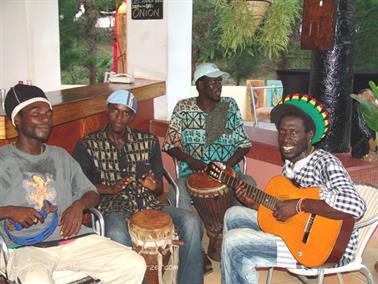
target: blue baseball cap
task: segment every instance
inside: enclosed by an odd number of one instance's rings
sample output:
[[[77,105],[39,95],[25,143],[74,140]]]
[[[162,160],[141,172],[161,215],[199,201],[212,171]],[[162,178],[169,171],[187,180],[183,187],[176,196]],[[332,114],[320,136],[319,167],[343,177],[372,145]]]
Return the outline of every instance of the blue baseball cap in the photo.
[[[229,73],[222,71],[218,68],[218,66],[213,63],[203,63],[199,65],[198,65],[194,73],[193,84],[195,84],[198,79],[204,76],[210,77],[213,78],[222,77],[222,79],[227,79],[230,77]]]
[[[108,97],[106,102],[109,104],[119,104],[127,106],[129,108],[135,113],[137,112],[137,102],[133,94],[130,92],[126,90],[118,90],[113,92],[112,92],[110,96]]]

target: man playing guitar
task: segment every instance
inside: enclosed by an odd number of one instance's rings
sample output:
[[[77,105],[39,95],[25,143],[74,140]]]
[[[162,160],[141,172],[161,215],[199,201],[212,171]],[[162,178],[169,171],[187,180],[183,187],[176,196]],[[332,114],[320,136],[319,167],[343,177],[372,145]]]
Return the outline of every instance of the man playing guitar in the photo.
[[[279,267],[294,268],[307,262],[300,262],[302,254],[301,248],[297,251],[289,247],[289,242],[284,238],[287,232],[283,228],[281,234],[274,233],[274,228],[284,225],[301,216],[310,216],[311,221],[304,224],[307,231],[303,232],[299,231],[295,235],[304,235],[299,239],[305,243],[311,242],[312,234],[311,227],[319,218],[339,222],[361,218],[366,209],[366,205],[358,194],[350,177],[340,161],[333,155],[321,149],[315,149],[313,145],[320,141],[327,133],[329,121],[327,113],[319,102],[305,95],[295,94],[286,98],[271,111],[271,119],[277,127],[279,148],[284,163],[282,179],[289,180],[304,193],[318,187],[318,197],[300,197],[278,198],[272,197],[273,203],[265,204],[265,197],[262,202],[255,202],[260,199],[248,192],[252,187],[241,181],[235,182],[236,196],[250,208],[237,206],[230,208],[226,213],[224,220],[224,236],[222,248],[222,283],[258,283],[258,273],[255,268],[264,267]],[[357,245],[358,232],[352,230],[353,222],[350,228],[350,234],[344,240],[345,245],[337,259],[332,261],[328,258],[327,264],[344,265],[353,259]],[[273,230],[263,230],[267,225],[261,217],[263,210],[269,210],[272,220],[267,223],[275,223]],[[287,187],[277,185],[269,194],[279,196],[279,192]],[[326,239],[331,226],[326,227],[319,239]],[[321,241],[318,246],[323,246]]]

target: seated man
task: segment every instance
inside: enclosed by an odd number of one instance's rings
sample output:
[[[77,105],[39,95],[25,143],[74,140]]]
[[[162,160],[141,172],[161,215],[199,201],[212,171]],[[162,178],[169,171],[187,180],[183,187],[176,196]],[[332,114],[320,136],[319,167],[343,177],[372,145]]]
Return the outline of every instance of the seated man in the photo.
[[[331,154],[321,149],[314,149],[313,144],[317,143],[325,136],[329,122],[326,110],[314,99],[309,100],[307,96],[294,95],[285,98],[283,102],[272,110],[271,117],[277,128],[279,149],[285,162],[282,174],[289,179],[304,192],[312,187],[320,188],[319,199],[303,198],[290,199],[279,201],[273,207],[273,222],[284,222],[294,215],[306,212],[334,219],[360,218],[366,210],[366,205],[359,195],[349,175],[338,159]],[[277,236],[261,231],[257,218],[258,204],[252,199],[246,196],[247,186],[239,181],[236,192],[237,196],[251,208],[234,206],[226,212],[224,223],[224,230],[225,234],[222,249],[222,283],[259,283],[256,268],[261,267],[279,267],[296,268],[297,262],[282,239]],[[346,250],[337,265],[344,265],[353,259],[357,243],[358,231],[353,231],[350,240],[346,240]],[[297,234],[305,234],[302,230]],[[278,186],[277,191],[281,190]]]
[[[187,191],[186,182],[188,175],[194,172],[204,171],[208,163],[212,161],[220,161],[225,163],[228,167],[233,167],[244,180],[250,183],[254,183],[253,179],[240,173],[239,163],[248,152],[251,147],[251,143],[242,123],[240,111],[234,99],[227,97],[221,97],[222,85],[222,79],[228,78],[229,74],[220,70],[215,64],[207,63],[203,63],[198,66],[194,74],[194,79],[198,92],[198,97],[185,99],[178,102],[173,112],[170,123],[163,146],[163,150],[173,157],[180,161],[180,170],[177,182],[180,189],[180,194],[179,207],[184,209],[191,210],[191,199]],[[169,196],[172,205],[175,203],[174,191],[170,189]]]
[[[9,90],[5,99],[5,112],[16,128],[18,136],[15,142],[0,148],[0,233],[10,248],[10,259],[6,269],[10,280],[18,280],[22,283],[54,283],[52,276],[54,271],[64,270],[81,271],[106,283],[141,283],[146,267],[144,259],[130,249],[106,238],[97,235],[89,228],[82,225],[83,211],[98,204],[98,195],[95,188],[85,176],[76,161],[63,149],[45,144],[52,126],[52,107],[42,90],[35,86],[17,85]]]
[[[154,135],[136,130],[129,127],[137,110],[137,103],[135,97],[126,90],[120,90],[112,93],[107,99],[109,124],[105,128],[92,133],[85,137],[77,144],[73,154],[74,158],[78,161],[87,177],[95,184],[101,195],[99,208],[104,215],[106,227],[105,232],[111,239],[131,247],[131,240],[128,228],[127,220],[133,213],[147,209],[160,209],[169,214],[178,230],[180,239],[184,241],[184,245],[180,247],[179,258],[178,283],[203,283],[203,273],[201,249],[201,240],[202,232],[200,219],[197,214],[170,206],[164,206],[155,198],[163,191],[162,180],[163,170],[159,142]]]

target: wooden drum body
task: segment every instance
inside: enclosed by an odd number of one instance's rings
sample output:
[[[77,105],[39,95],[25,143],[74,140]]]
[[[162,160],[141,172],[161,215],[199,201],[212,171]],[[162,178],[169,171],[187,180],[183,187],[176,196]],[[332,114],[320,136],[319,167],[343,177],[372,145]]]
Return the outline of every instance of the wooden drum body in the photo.
[[[225,185],[212,179],[205,173],[194,173],[187,178],[187,187],[195,206],[205,225],[208,236],[210,240],[208,248],[208,255],[213,259],[220,262],[221,254],[221,250],[223,227],[223,221],[225,212],[234,202],[234,193]]]
[[[178,248],[174,241],[175,237],[174,226],[171,218],[168,213],[156,210],[145,210],[136,213],[131,216],[128,221],[129,231],[135,251],[143,256],[147,264],[146,279],[148,284],[176,283],[176,278],[178,266]]]

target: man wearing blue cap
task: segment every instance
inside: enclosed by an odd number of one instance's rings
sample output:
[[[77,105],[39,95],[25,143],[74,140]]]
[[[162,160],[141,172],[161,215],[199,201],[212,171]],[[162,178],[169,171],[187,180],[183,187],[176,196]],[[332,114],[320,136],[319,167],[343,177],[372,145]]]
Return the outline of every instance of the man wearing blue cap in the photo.
[[[0,270],[6,269],[9,280],[24,283],[54,283],[52,272],[66,270],[83,272],[106,283],[133,284],[141,283],[146,267],[144,259],[131,250],[108,239],[97,235],[90,229],[82,225],[83,211],[98,204],[98,196],[96,189],[83,173],[79,165],[64,149],[45,144],[52,126],[52,106],[44,93],[39,87],[19,84],[10,89],[5,99],[4,105],[7,116],[16,128],[18,136],[15,142],[0,148],[0,233],[10,250],[10,255],[7,267],[3,267],[3,261],[0,257]]]
[[[184,240],[184,245],[180,247],[179,256],[178,283],[186,283],[199,284],[203,283],[203,270],[201,250],[201,239],[202,231],[201,222],[197,214],[192,212],[170,206],[163,206],[156,197],[163,192],[162,179],[163,170],[159,142],[155,136],[149,133],[144,133],[129,127],[134,118],[137,111],[137,103],[133,94],[125,90],[119,90],[112,93],[107,100],[108,107],[107,111],[109,122],[106,127],[86,136],[76,145],[73,156],[78,161],[87,177],[95,184],[101,195],[99,209],[104,214],[105,222],[105,234],[113,240],[128,246],[132,246],[127,221],[132,214],[146,209],[158,209],[168,213],[172,218],[173,222],[178,229],[180,239]]]

